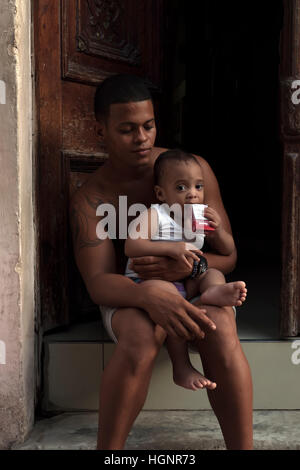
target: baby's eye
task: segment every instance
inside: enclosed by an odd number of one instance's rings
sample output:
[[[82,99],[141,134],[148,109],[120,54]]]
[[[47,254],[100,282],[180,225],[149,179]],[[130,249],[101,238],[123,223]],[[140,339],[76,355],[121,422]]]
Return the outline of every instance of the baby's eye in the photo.
[[[186,188],[187,187],[183,184],[178,184],[176,189],[179,191],[184,191]]]
[[[203,188],[203,184],[197,184],[196,187],[197,190],[202,190]]]

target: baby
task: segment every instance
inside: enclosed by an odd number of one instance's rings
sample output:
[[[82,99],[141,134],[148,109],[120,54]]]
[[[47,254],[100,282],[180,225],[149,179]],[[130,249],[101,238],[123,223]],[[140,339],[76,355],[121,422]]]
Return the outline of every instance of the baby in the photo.
[[[162,204],[154,204],[139,216],[135,235],[129,232],[129,236],[125,243],[125,253],[129,258],[152,255],[157,256],[168,256],[175,259],[181,259],[192,268],[189,259],[195,260],[191,278],[177,282],[170,282],[156,279],[150,280],[141,280],[135,272],[130,269],[130,258],[128,261],[125,274],[135,282],[143,282],[166,289],[173,295],[181,295],[188,300],[198,295],[202,305],[239,306],[246,300],[247,291],[245,283],[241,281],[226,283],[223,273],[213,268],[207,268],[207,263],[201,250],[205,237],[211,248],[220,255],[230,255],[235,249],[233,237],[223,226],[219,214],[211,207],[206,207],[204,215],[209,221],[210,230],[206,232],[195,233],[192,229],[192,222],[191,211],[187,210],[193,204],[204,204],[204,185],[202,168],[196,157],[180,150],[169,150],[159,155],[155,162],[154,169],[154,188],[157,198]],[[192,366],[189,357],[187,343],[172,337],[168,335],[166,344],[173,366],[173,379],[176,384],[193,390],[204,388],[214,389],[216,384],[205,377]],[[179,214],[180,220],[168,209],[173,205],[180,209]]]

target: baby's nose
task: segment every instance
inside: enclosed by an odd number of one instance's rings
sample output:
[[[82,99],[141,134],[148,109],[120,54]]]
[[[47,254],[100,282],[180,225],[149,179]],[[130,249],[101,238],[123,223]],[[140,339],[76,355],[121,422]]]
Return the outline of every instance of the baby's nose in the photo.
[[[190,190],[187,195],[187,198],[190,199],[195,199],[197,196],[196,190]]]

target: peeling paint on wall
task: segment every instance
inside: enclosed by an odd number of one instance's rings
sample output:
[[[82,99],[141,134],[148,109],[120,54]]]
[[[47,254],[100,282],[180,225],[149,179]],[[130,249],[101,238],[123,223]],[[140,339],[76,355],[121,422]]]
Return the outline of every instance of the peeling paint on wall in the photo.
[[[6,86],[4,81],[2,80],[0,80],[0,104],[6,104]]]
[[[0,364],[1,364],[5,365],[6,363],[6,345],[4,341],[0,340]]]

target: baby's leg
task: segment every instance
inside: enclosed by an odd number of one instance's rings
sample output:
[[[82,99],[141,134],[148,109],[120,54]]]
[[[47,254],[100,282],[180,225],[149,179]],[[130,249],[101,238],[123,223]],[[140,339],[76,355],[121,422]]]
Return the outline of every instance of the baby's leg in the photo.
[[[241,306],[245,300],[247,295],[246,283],[242,281],[238,281],[227,283],[223,274],[216,269],[210,268],[204,273],[199,280],[199,289],[202,293],[200,299],[203,304],[210,304],[218,306]]]
[[[214,389],[217,385],[206,378],[191,365],[186,342],[169,336],[167,336],[166,343],[167,349],[172,362],[173,370],[173,379],[176,384],[189,389],[195,390],[203,388]],[[180,295],[175,286],[171,282],[160,280],[145,280],[142,284],[153,285],[165,289],[172,293],[174,295]],[[158,324],[157,327],[161,328]]]
[[[216,383],[212,382],[196,370],[191,364],[188,352],[187,343],[183,341],[178,340],[170,336],[167,336],[166,343],[167,349],[172,362],[173,368],[173,377],[174,383],[178,385],[195,391],[198,389],[207,388],[211,390],[216,388]]]

